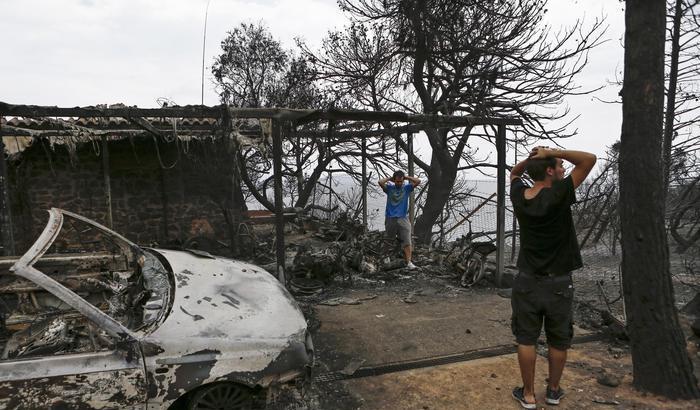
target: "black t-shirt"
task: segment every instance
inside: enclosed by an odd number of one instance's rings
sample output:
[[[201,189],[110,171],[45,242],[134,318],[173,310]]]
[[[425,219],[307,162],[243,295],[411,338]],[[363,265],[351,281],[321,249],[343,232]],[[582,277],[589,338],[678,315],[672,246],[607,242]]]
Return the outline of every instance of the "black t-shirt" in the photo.
[[[576,201],[575,190],[571,175],[560,181],[555,181],[550,188],[544,188],[532,199],[525,199],[524,192],[528,187],[521,178],[517,178],[511,182],[510,196],[520,228],[520,248],[518,257],[517,266],[522,272],[533,274],[564,274],[583,266],[570,207]]]

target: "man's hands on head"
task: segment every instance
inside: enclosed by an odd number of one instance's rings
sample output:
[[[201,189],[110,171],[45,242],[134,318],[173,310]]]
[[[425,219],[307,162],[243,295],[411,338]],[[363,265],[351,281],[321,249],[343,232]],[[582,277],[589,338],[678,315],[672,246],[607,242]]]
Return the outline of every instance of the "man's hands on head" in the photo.
[[[405,179],[409,181],[414,187],[418,186],[421,182],[421,180],[420,179],[413,176],[406,176]]]
[[[528,159],[543,159],[551,157],[557,157],[557,155],[561,150],[557,149],[553,149],[547,146],[538,146],[531,149]]]
[[[544,146],[537,146],[532,149],[528,158],[529,159],[542,159],[552,157],[560,158],[574,164],[574,168],[571,173],[574,186],[576,189],[583,182],[592,169],[595,164],[597,159],[594,154],[582,151],[568,150],[554,149]]]
[[[386,192],[386,185],[390,182],[395,185],[396,183],[395,179],[392,175],[392,177],[387,177],[379,180],[378,183],[381,188]],[[421,180],[420,179],[413,176],[406,176],[405,175],[404,180],[409,181],[414,187],[418,186],[421,182]]]
[[[550,157],[554,155],[558,150],[553,150],[546,146],[537,146],[532,148],[527,158],[521,161],[517,164],[512,167],[511,172],[510,179],[511,183],[516,179],[522,176],[526,169],[528,160],[533,159],[542,159]]]
[[[532,148],[529,154],[528,159],[541,159],[546,158],[545,156],[545,152],[548,147],[544,146],[537,146]]]

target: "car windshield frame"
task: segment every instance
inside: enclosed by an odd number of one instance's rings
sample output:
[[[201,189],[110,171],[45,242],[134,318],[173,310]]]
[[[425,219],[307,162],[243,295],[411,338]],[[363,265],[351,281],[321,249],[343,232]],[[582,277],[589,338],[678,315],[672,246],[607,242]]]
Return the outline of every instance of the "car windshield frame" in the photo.
[[[85,316],[92,322],[110,335],[120,340],[127,341],[134,341],[138,339],[137,334],[66,287],[34,267],[35,263],[44,255],[56,240],[63,226],[64,217],[68,217],[90,225],[102,233],[112,238],[116,244],[130,261],[135,262],[146,252],[137,245],[109,228],[83,216],[58,208],[50,208],[49,213],[49,219],[41,235],[9,270],[15,274],[36,284],[55,296]]]

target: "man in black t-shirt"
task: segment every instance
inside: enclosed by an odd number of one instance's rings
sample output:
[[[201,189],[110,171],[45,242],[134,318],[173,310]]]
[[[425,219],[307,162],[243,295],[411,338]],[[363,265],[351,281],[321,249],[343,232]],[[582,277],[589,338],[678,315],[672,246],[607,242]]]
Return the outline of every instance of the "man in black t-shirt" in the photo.
[[[549,378],[546,394],[546,404],[557,405],[565,393],[558,385],[565,365],[567,352],[573,336],[572,310],[573,290],[571,272],[581,267],[582,262],[570,207],[576,200],[575,190],[587,176],[597,161],[595,155],[586,152],[535,147],[527,159],[514,166],[511,172],[511,184],[510,195],[516,217],[520,226],[520,248],[517,263],[519,273],[514,282],[511,302],[513,311],[511,327],[518,344],[518,356],[523,386],[513,389],[513,396],[525,409],[536,409],[534,386],[536,355],[535,347],[544,323],[548,346]],[[564,177],[563,160],[573,163],[574,168],[569,176]],[[525,170],[534,182],[533,187],[527,186],[521,177]]]

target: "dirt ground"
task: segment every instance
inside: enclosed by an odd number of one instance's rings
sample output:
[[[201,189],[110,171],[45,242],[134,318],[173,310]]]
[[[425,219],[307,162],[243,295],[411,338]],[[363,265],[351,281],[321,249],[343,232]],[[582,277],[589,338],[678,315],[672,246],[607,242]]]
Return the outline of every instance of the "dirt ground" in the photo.
[[[360,408],[368,410],[391,409],[517,409],[521,407],[510,397],[512,387],[520,384],[516,355],[508,355],[443,366],[420,369],[342,382],[346,388],[360,398]],[[577,346],[571,350],[568,364],[561,383],[568,393],[559,406],[547,406],[544,402],[545,381],[547,374],[544,358],[540,358],[537,370],[537,392],[538,408],[547,409],[557,408],[570,409],[698,409],[700,402],[671,402],[652,396],[643,397],[631,387],[631,362],[626,354],[615,360],[605,343],[591,343]],[[622,384],[615,388],[602,386],[595,381],[602,368],[622,378]],[[600,404],[594,401],[618,404]]]
[[[414,303],[406,303],[407,294],[402,293],[384,293],[359,305],[316,306],[317,317],[321,322],[321,328],[315,339],[318,346],[333,346],[334,350],[352,358],[365,360],[365,365],[374,365],[391,362],[403,361],[511,343],[510,325],[510,301],[496,295],[482,292],[466,292],[454,295],[435,294],[436,289],[430,288],[413,297]],[[329,366],[329,370],[340,370],[346,365],[334,357],[325,356],[324,360]],[[352,291],[348,294],[353,298],[373,296],[366,291]]]
[[[507,293],[485,283],[469,290],[458,287],[454,279],[433,274],[428,268],[418,272],[396,271],[381,277],[356,278],[351,282],[335,283],[319,295],[299,299],[310,321],[317,353],[315,376],[343,370],[351,372],[358,367],[365,368],[384,364],[452,354],[497,346],[514,346],[510,328],[510,301]],[[284,408],[296,409],[515,409],[519,407],[510,395],[512,388],[521,384],[515,354],[501,356],[338,381],[314,382],[306,389],[302,402]],[[576,345],[572,350],[562,383],[568,394],[559,408],[572,409],[625,408],[646,409],[700,409],[700,402],[672,402],[640,394],[631,387],[631,358],[625,341],[607,340]],[[587,301],[577,306],[577,335],[605,332],[597,307],[604,303],[598,294],[595,275],[582,274],[575,285],[585,290],[576,297]],[[546,373],[546,358],[542,356],[537,370],[538,400],[542,407]],[[601,385],[595,379],[604,373],[622,378],[620,386],[614,388]],[[692,350],[697,374],[700,366],[697,352]],[[697,340],[691,339],[688,344],[695,350]],[[540,346],[539,353],[546,355],[545,346]]]

